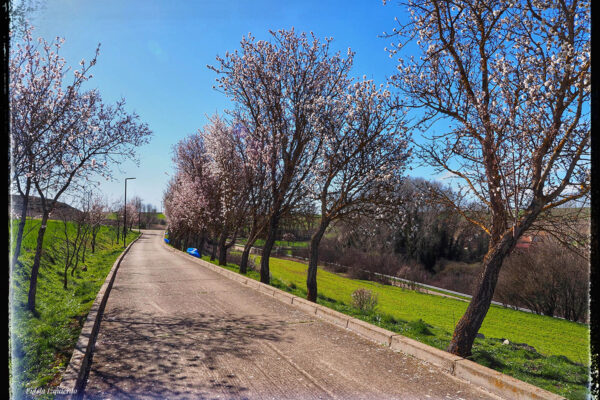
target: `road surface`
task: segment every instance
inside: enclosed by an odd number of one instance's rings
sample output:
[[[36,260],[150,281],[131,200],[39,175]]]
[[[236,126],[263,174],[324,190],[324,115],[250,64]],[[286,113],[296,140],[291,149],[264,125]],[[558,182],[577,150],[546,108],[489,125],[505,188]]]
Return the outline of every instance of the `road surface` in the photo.
[[[132,247],[120,266],[102,320],[84,392],[86,399],[391,399],[475,399],[496,398],[427,364],[369,341],[350,331],[335,326],[237,282],[228,279],[194,262],[185,254],[174,253],[165,248],[161,231],[144,231],[143,236]]]

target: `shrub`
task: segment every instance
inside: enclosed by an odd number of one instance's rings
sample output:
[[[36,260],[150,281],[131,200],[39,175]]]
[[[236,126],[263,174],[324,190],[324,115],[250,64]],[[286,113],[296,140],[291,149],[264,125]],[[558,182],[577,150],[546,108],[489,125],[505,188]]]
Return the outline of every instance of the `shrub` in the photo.
[[[429,326],[421,319],[417,319],[419,320],[412,321],[408,323],[408,324],[415,333],[423,335],[433,335],[433,334],[429,328]]]
[[[361,312],[366,313],[372,312],[376,307],[378,303],[378,296],[369,290],[363,288],[359,288],[352,293],[352,305],[360,310]]]
[[[227,261],[230,263],[235,264],[239,266],[241,262],[241,253],[240,253],[237,251],[233,251],[229,250],[227,254]]]
[[[227,261],[238,266],[241,264],[242,257],[242,253],[238,251],[234,250],[229,250],[227,256]],[[254,257],[251,254],[248,259],[247,266],[248,271],[257,271],[257,268]]]
[[[500,274],[496,295],[497,300],[505,304],[528,308],[537,313],[552,316],[558,316],[573,321],[587,322],[588,318],[587,314],[588,298],[588,262],[561,244],[551,239],[547,238],[523,251],[516,251],[507,258]]]
[[[357,268],[353,267],[348,269],[348,277],[352,279],[359,280],[370,280],[371,276],[370,272],[360,268]]]
[[[282,241],[288,242],[288,247],[290,244],[290,242],[294,241],[296,238],[294,234],[292,233],[284,233],[282,237]]]
[[[293,247],[292,250],[292,256],[304,259],[308,259],[310,255],[309,249],[308,247],[302,248],[304,247]]]

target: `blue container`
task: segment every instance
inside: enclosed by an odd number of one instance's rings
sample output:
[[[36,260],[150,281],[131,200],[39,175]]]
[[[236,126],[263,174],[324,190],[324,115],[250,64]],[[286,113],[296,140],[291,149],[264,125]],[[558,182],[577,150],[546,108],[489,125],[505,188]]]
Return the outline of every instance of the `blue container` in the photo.
[[[169,239],[165,238],[164,239],[165,243],[170,243]]]
[[[195,257],[200,258],[200,255],[197,249],[195,248],[189,248],[185,251],[189,254]]]

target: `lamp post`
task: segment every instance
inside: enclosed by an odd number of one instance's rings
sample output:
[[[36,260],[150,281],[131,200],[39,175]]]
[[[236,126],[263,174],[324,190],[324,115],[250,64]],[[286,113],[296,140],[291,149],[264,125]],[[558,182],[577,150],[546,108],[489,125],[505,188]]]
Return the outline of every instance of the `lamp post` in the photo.
[[[126,217],[126,213],[127,203],[126,199],[127,189],[127,180],[137,179],[133,177],[134,178],[125,178],[125,191],[124,210],[124,219],[123,236],[123,240],[124,248],[126,248],[126,236],[127,232]]]

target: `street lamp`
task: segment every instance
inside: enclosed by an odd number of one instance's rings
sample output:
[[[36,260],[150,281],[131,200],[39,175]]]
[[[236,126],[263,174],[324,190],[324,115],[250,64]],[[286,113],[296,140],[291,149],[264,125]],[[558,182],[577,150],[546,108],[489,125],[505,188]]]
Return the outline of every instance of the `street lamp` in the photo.
[[[127,180],[137,179],[133,177],[134,178],[125,178],[125,191],[124,210],[124,219],[123,236],[123,240],[124,248],[126,248],[126,236],[127,232],[126,217],[126,210],[127,204],[126,200],[127,186]]]

